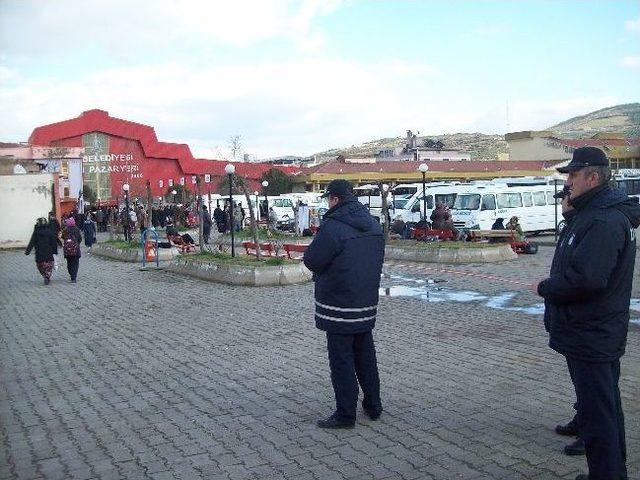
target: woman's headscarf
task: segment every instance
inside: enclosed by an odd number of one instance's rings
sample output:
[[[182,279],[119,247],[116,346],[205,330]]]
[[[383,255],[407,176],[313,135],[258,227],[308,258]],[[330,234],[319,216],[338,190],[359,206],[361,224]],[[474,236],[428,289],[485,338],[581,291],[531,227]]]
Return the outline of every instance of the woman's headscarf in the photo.
[[[64,223],[65,223],[65,226],[70,227],[72,227],[76,225],[75,220],[73,217],[70,217],[66,219]]]
[[[36,226],[46,226],[48,225],[48,221],[46,218],[42,217],[41,217],[36,220]]]

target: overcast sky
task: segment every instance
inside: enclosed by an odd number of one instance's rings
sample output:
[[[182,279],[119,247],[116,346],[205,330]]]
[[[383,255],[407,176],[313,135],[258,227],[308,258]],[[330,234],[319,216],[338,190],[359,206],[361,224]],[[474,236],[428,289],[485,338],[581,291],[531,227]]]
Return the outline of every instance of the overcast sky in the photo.
[[[426,134],[465,132],[499,133],[543,128],[576,115],[612,105],[640,100],[640,3],[636,0],[525,1],[279,0],[0,0],[0,141],[26,141],[34,127],[78,116],[82,111],[100,107],[113,116],[154,126],[159,140],[189,144],[195,156],[217,159],[227,154],[229,136],[241,134],[244,151],[263,157],[291,154],[303,155],[383,137],[403,135],[408,128]]]

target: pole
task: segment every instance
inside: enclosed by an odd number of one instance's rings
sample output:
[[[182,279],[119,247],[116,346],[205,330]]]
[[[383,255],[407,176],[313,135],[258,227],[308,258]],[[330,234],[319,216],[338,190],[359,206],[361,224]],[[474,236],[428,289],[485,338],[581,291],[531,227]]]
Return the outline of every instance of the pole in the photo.
[[[148,179],[146,183],[147,203],[147,216],[145,226],[145,228],[150,228],[152,225],[152,217],[153,205],[152,194],[149,180]]]
[[[204,245],[204,215],[203,208],[204,204],[202,198],[200,187],[200,177],[196,175],[196,188],[197,192],[196,203],[196,212],[198,220],[198,228],[199,242],[199,246],[202,252]]]
[[[230,212],[230,216],[231,238],[231,253],[232,257],[235,257],[234,232],[234,214],[233,210],[234,208],[232,194],[232,180],[233,174],[228,174],[229,178],[229,192]]]
[[[125,241],[130,241],[130,226],[129,205],[129,199],[128,192],[129,191],[125,190]]]
[[[369,213],[371,210],[371,190],[369,187],[368,194],[368,207]]]
[[[423,212],[422,221],[426,221],[426,209],[427,205],[426,192],[425,184],[426,178],[426,172],[422,172],[422,180],[423,200]]]
[[[557,209],[558,205],[557,198],[555,198],[557,195],[557,180],[558,179],[554,178],[554,215],[555,219],[554,238],[554,242],[557,243],[557,239],[558,217],[558,213]]]
[[[266,231],[269,231],[269,220],[270,222],[269,215],[269,211],[267,195],[266,187],[264,187],[264,191],[265,209],[265,221]]]

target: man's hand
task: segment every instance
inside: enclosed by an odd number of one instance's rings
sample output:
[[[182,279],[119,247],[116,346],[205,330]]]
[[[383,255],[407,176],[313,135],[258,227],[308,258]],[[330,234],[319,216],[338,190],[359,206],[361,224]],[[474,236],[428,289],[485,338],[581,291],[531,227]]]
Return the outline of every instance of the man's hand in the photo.
[[[540,279],[531,284],[530,287],[531,291],[537,295],[539,295],[538,290],[539,285],[545,280],[547,279],[545,278],[541,278],[543,279]]]

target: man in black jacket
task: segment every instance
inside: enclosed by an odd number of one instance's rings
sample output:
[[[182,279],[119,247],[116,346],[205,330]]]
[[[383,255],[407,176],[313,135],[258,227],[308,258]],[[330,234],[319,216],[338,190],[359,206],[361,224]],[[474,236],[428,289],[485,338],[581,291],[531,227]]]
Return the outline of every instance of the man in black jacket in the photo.
[[[384,256],[384,239],[380,225],[369,213],[367,208],[354,197],[351,184],[344,180],[333,180],[328,186],[324,197],[329,197],[329,209],[324,216],[322,225],[304,254],[304,264],[314,273],[315,289],[315,317],[316,327],[326,332],[331,377],[336,401],[336,410],[332,415],[316,423],[322,428],[351,428],[355,424],[359,382],[363,392],[362,406],[366,414],[373,420],[378,419],[382,411],[377,363],[372,330],[375,324],[377,309],[379,284]]]
[[[603,151],[594,147],[577,148],[568,166],[557,170],[567,174],[568,197],[563,202],[563,214],[567,223],[558,241],[549,277],[537,284],[537,291],[545,300],[545,327],[550,335],[549,346],[565,356],[576,394],[578,433],[585,445],[589,474],[577,476],[576,480],[610,480],[627,479],[624,422],[619,389],[620,359],[625,349],[629,319],[629,308],[636,249],[635,229],[640,225],[640,206],[608,185],[611,175],[608,160]]]

